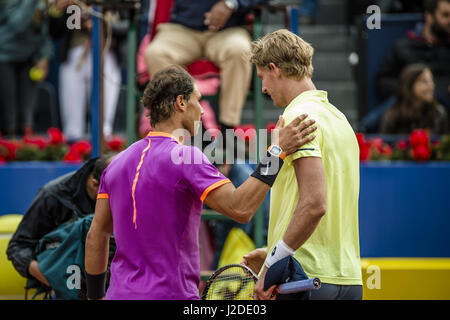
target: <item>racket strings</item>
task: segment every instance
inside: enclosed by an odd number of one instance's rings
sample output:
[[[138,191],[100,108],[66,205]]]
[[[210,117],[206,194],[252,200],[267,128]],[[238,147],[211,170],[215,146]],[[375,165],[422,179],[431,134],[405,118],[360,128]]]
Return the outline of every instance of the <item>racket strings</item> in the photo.
[[[211,280],[206,299],[211,300],[253,300],[254,285],[256,280],[253,275],[246,271],[245,269],[237,267],[233,267],[224,270],[213,279]]]

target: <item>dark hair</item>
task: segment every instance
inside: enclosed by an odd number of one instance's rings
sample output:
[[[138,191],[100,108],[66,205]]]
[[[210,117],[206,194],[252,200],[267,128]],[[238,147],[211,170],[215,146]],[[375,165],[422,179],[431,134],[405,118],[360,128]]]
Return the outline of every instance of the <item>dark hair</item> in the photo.
[[[93,176],[93,178],[100,182],[103,171],[105,170],[111,161],[114,155],[112,154],[107,154],[96,159],[92,172]]]
[[[150,111],[150,117],[152,126],[171,117],[171,116],[174,111],[174,104],[178,96],[182,95],[184,99],[189,99],[194,89],[194,80],[184,69],[178,66],[170,66],[154,74],[151,80],[145,90],[141,100],[146,108]]]
[[[404,107],[411,111],[411,106],[417,105],[421,103],[416,98],[413,93],[413,87],[418,78],[422,75],[425,70],[431,70],[427,65],[420,63],[415,63],[406,66],[400,74],[399,79],[399,84],[397,92],[397,104]],[[438,104],[434,100],[432,104]]]
[[[424,4],[423,2],[424,7],[424,11],[428,13],[434,14],[438,6],[439,2],[443,1],[450,2],[450,0],[424,0]]]
[[[433,122],[438,113],[438,102],[434,99],[431,103],[420,101],[416,98],[413,92],[413,87],[420,75],[422,75],[425,70],[431,70],[427,65],[419,63],[408,65],[403,69],[399,77],[399,82],[397,91],[396,102],[386,113],[386,120],[390,123],[391,130],[395,130],[397,132],[385,132],[388,133],[408,133],[418,125],[433,128]]]

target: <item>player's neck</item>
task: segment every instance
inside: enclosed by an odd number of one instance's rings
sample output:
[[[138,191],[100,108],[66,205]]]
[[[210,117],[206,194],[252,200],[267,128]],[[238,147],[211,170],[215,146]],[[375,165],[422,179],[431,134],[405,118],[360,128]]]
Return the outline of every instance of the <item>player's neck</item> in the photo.
[[[159,123],[155,124],[154,129],[155,132],[163,132],[172,135],[180,141],[182,141],[184,137],[180,137],[176,136],[176,132],[182,132],[179,130],[184,128],[183,127],[180,121],[177,121],[176,117],[173,117],[169,119]]]
[[[289,103],[298,96],[304,92],[312,90],[316,90],[316,88],[310,77],[309,79],[306,77],[299,81],[293,80],[292,81],[288,82],[285,88],[286,92],[285,95],[287,99],[288,103]]]

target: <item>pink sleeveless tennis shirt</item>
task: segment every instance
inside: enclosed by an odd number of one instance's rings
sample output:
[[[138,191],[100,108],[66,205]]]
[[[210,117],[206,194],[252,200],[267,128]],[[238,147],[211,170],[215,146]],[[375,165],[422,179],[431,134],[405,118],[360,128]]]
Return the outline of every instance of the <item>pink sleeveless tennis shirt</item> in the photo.
[[[117,249],[111,265],[111,274],[110,285],[106,294],[106,299],[175,299],[179,300],[198,299],[198,287],[200,278],[199,245],[199,229],[203,202],[209,192],[231,181],[221,174],[198,148],[182,145],[170,134],[152,131],[147,137],[135,143],[116,156],[102,175],[98,198],[108,198],[112,214]]]

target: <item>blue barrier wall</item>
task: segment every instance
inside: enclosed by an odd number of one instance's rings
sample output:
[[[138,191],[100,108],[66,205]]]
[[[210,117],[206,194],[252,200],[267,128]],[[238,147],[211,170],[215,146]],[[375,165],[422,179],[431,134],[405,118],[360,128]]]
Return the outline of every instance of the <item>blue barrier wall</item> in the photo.
[[[376,162],[361,165],[360,182],[359,218],[361,257],[450,257],[450,163],[439,163],[419,164],[404,162],[385,163]]]
[[[40,187],[49,181],[64,174],[77,170],[82,165],[70,164],[65,164],[57,162],[14,162],[3,165],[0,165],[0,215],[7,214],[24,214],[31,203]]]
[[[450,257],[450,163],[437,163],[421,164],[396,162],[390,163],[375,162],[361,165],[360,181],[359,220],[361,257]],[[80,165],[35,162],[37,163],[13,163],[0,166],[0,214],[15,213],[24,213],[40,187],[50,180],[68,172],[78,169]]]

